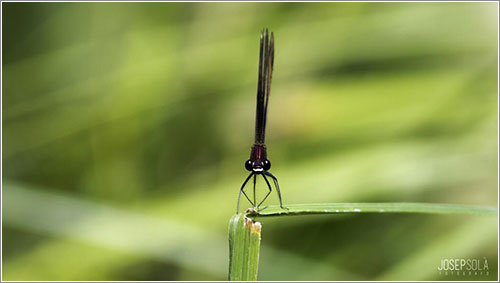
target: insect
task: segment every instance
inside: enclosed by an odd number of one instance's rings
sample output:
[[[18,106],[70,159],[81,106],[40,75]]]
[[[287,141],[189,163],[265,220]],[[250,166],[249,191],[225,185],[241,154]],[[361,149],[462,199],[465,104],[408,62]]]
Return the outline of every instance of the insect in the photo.
[[[251,149],[250,159],[245,162],[245,169],[251,172],[242,184],[238,197],[237,212],[239,211],[239,207],[240,199],[242,194],[246,197],[253,207],[258,209],[263,202],[268,198],[272,191],[272,187],[269,181],[269,177],[274,182],[278,196],[281,208],[283,208],[281,195],[278,181],[276,177],[270,173],[271,163],[267,158],[267,152],[265,144],[265,136],[267,113],[272,75],[274,60],[274,35],[271,31],[270,37],[267,29],[261,32],[260,39],[260,51],[258,77],[257,102],[256,112],[255,135],[255,142]],[[259,175],[263,177],[269,190],[263,200],[257,203],[255,191],[256,189],[256,180]],[[253,176],[253,202],[244,190],[247,183]]]

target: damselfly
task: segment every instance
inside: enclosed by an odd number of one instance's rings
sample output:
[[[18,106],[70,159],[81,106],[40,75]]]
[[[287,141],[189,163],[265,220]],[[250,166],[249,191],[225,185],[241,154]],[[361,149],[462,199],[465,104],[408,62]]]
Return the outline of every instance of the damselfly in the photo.
[[[238,197],[237,212],[239,209],[239,205],[241,194],[245,196],[254,208],[259,208],[262,203],[266,200],[272,191],[272,187],[269,181],[268,177],[274,182],[278,196],[281,208],[283,208],[281,195],[278,181],[276,177],[270,173],[271,163],[267,158],[267,153],[265,143],[265,136],[267,113],[270,91],[272,76],[274,61],[274,36],[271,31],[270,37],[267,29],[261,32],[260,41],[260,49],[258,77],[257,103],[256,112],[255,137],[255,142],[251,149],[250,159],[245,162],[245,168],[251,172],[245,180],[240,189]],[[256,179],[258,175],[262,176],[269,190],[266,195],[261,201],[257,203],[256,196]],[[247,183],[253,176],[253,200],[249,198],[247,194],[244,190]]]

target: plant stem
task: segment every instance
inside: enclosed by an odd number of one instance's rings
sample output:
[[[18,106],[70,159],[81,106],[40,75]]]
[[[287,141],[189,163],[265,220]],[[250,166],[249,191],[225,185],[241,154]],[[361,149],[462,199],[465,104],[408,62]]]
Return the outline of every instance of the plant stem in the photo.
[[[240,213],[233,216],[230,221],[229,226],[230,261],[229,270],[229,281],[256,281],[259,261],[260,245],[261,225],[259,222],[255,222],[248,218],[242,213]]]
[[[418,203],[320,203],[316,204],[295,204],[287,205],[285,210],[277,206],[271,206],[265,207],[259,210],[247,210],[247,216],[252,217],[286,216],[295,215],[320,214],[335,214],[358,213],[415,213],[438,214],[462,214],[485,215],[498,215],[498,209],[493,207],[475,206],[448,204]]]
[[[254,222],[250,217],[288,216],[293,215],[322,214],[377,213],[413,213],[436,214],[460,214],[483,215],[498,215],[498,208],[479,206],[473,206],[449,204],[417,203],[320,203],[316,204],[300,204],[288,205],[284,210],[278,206],[269,206],[259,210],[249,209],[244,213],[240,213],[233,216],[230,221],[229,226],[230,259],[229,274],[229,280],[234,281],[256,281],[258,268],[261,231],[261,226],[259,222]]]

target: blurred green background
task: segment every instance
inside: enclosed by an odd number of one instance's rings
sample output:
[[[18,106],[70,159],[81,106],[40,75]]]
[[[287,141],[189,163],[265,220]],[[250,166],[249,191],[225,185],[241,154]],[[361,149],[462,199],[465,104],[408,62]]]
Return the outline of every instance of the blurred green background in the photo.
[[[3,280],[226,280],[228,267],[227,224],[235,210],[239,187],[247,175],[244,165],[253,142],[259,35],[265,26],[276,33],[276,55],[266,140],[273,173],[279,178],[285,204],[323,202],[434,202],[497,206],[498,150],[498,72],[498,3],[2,3],[2,93],[3,149],[2,264]],[[497,217],[416,215],[354,215],[346,216],[306,216],[264,220],[259,280],[497,280]],[[487,258],[490,274],[471,276],[440,275],[437,268],[445,258]],[[275,192],[266,204],[278,204]],[[263,183],[258,183],[260,196],[266,191]]]

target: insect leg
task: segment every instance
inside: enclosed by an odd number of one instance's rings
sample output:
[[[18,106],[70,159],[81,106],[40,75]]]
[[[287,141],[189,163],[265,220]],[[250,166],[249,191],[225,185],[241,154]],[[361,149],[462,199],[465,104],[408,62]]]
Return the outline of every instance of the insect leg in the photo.
[[[256,201],[256,174],[254,174],[253,179],[253,197],[254,203],[258,203]]]
[[[281,209],[287,209],[289,208],[283,207],[282,203],[282,199],[279,184],[277,178],[272,174],[268,172],[264,172],[264,174],[272,178],[275,184],[277,191],[279,199]]]
[[[247,183],[249,180],[254,174],[254,172],[251,172],[244,182],[240,189],[239,196],[238,194],[237,209],[237,214],[239,211],[239,206],[241,194],[243,193],[248,200],[252,205],[254,208],[255,206],[255,205],[246,194],[244,191],[244,188]]]
[[[257,208],[259,208],[262,203],[266,200],[271,193],[272,192],[272,188],[269,182],[264,174],[262,174],[263,177],[268,186],[269,191],[264,198],[258,205]]]

